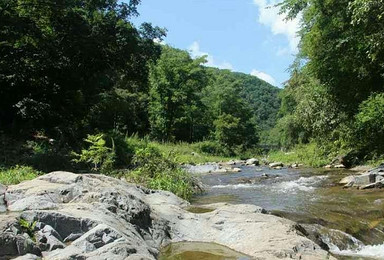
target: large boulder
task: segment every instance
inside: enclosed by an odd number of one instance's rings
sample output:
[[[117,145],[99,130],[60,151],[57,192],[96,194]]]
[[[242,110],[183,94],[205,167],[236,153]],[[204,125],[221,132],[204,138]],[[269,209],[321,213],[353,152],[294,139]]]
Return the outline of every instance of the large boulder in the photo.
[[[218,170],[219,170],[220,165],[216,163],[206,163],[208,164],[196,165],[192,165],[186,164],[188,165],[183,165],[182,168],[192,174],[206,174],[214,172]]]
[[[281,162],[273,162],[275,163],[271,163],[270,162],[269,167],[273,168],[282,167],[285,165]]]
[[[363,189],[378,188],[382,188],[384,185],[384,165],[380,165],[380,166],[367,171],[359,175],[354,175],[348,176],[342,179],[338,184],[342,184],[346,185],[343,187],[357,187]]]
[[[255,158],[251,158],[251,159],[246,160],[246,163],[244,163],[248,166],[258,166],[259,164],[259,160]]]
[[[160,248],[173,242],[190,241],[211,242],[221,244],[255,258],[268,259],[326,259],[330,255],[296,228],[296,223],[282,218],[266,214],[262,208],[251,205],[238,205],[220,204],[210,205],[213,211],[198,215],[185,210],[190,204],[169,192],[149,190],[124,181],[100,175],[86,174],[81,175],[65,172],[54,172],[31,181],[8,187],[4,196],[8,215],[0,215],[0,258],[26,255],[21,259],[35,259],[39,256],[48,259],[157,259]]]

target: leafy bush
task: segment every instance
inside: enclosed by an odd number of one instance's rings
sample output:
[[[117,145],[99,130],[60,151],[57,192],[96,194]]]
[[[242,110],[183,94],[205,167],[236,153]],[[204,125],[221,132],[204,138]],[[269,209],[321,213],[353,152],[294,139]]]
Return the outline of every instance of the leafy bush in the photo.
[[[37,169],[45,172],[49,172],[57,170],[61,170],[65,169],[68,170],[72,170],[72,165],[70,159],[70,150],[66,145],[59,142],[55,140],[47,138],[41,138],[43,139],[28,140],[25,145],[25,148],[28,152],[27,156],[24,157],[22,163],[25,164],[30,165]]]
[[[196,143],[195,145],[199,151],[207,154],[216,155],[222,154],[223,152],[222,148],[218,142],[214,141],[204,141],[202,142]]]
[[[7,169],[0,169],[0,183],[4,185],[10,185],[17,184],[23,181],[33,179],[42,174],[41,172],[35,170],[31,167],[26,166],[22,166],[16,165],[17,166]]]
[[[384,153],[384,94],[383,93],[379,94],[374,94],[360,105],[359,109],[359,113],[355,116],[355,130],[353,138],[350,141],[350,146],[354,147],[358,150],[363,150],[367,154],[374,157],[378,157]]]
[[[89,163],[93,165],[92,170],[96,171],[100,170],[101,172],[106,173],[113,169],[113,165],[115,161],[115,149],[113,140],[111,140],[112,148],[107,147],[105,139],[103,134],[99,134],[95,135],[89,135],[83,140],[89,144],[88,149],[82,149],[81,154],[73,153],[74,157],[75,156],[79,158],[73,160],[78,163],[84,162]]]
[[[19,224],[23,232],[24,233],[28,234],[29,237],[35,242],[36,242],[35,232],[34,232],[37,222],[37,221],[30,222],[22,218],[19,219]]]
[[[115,130],[104,134],[104,139],[106,142],[106,147],[111,147],[109,148],[113,149],[114,157],[113,168],[128,168],[131,166],[133,157],[135,153],[135,151],[138,146],[135,144],[131,145],[133,144],[127,140],[130,140],[126,136],[119,132]]]
[[[161,154],[160,150],[152,146],[148,145],[147,147],[137,150],[135,155],[133,161],[136,166],[135,170],[130,172],[125,175],[127,179],[144,185],[152,189],[168,190],[185,199],[189,199],[195,191],[195,182],[189,174],[180,168],[178,166],[172,158],[172,154],[165,156]]]

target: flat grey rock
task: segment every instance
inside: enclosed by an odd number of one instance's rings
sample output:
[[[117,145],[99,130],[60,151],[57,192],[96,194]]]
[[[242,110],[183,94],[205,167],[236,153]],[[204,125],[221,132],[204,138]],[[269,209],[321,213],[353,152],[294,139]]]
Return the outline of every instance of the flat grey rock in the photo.
[[[48,259],[157,259],[160,248],[173,242],[186,241],[215,242],[256,258],[267,259],[333,259],[329,254],[297,230],[295,222],[266,214],[262,208],[252,205],[232,205],[224,203],[208,205],[214,211],[202,214],[195,214],[185,210],[190,204],[169,192],[161,191],[153,191],[124,181],[101,175],[85,174],[78,175],[66,172],[53,172],[39,178],[8,187],[5,196],[11,218],[7,220],[0,216],[0,248],[7,250],[7,254],[16,257],[24,254],[26,259],[32,259],[36,256]],[[33,231],[36,242],[29,237],[29,233],[18,225],[17,216],[35,224]]]

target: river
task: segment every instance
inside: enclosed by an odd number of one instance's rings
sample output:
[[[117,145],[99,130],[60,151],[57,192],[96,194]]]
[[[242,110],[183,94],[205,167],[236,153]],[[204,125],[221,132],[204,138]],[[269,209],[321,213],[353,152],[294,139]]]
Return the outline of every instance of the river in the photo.
[[[305,169],[291,169],[285,168],[278,170],[271,169],[267,167],[242,167],[242,172],[234,173],[201,175],[200,177],[205,187],[205,192],[194,197],[192,204],[196,208],[204,204],[220,202],[255,204],[264,208],[273,214],[293,220],[304,225],[317,227],[319,229],[326,227],[322,232],[322,239],[329,247],[331,252],[337,257],[341,259],[384,259],[384,192],[380,190],[368,190],[344,189],[336,184],[340,179],[352,173],[346,170]]]

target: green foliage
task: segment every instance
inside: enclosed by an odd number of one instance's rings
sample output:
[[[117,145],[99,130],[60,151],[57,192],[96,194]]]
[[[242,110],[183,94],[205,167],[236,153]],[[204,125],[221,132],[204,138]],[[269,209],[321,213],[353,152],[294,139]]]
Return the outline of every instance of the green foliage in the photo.
[[[277,119],[277,116],[280,105],[280,99],[279,97],[280,89],[272,86],[268,83],[254,76],[237,72],[231,72],[227,70],[221,70],[213,68],[206,68],[210,75],[210,86],[204,93],[205,103],[210,102],[214,103],[218,102],[228,102],[221,105],[224,106],[228,109],[232,109],[231,102],[237,102],[238,97],[244,103],[240,106],[246,106],[247,112],[256,124],[263,130],[268,130],[274,126]],[[226,96],[226,101],[221,100],[223,96]],[[215,97],[219,97],[216,100]]]
[[[22,218],[19,218],[19,224],[21,228],[23,233],[27,233],[32,240],[35,241],[36,241],[35,234],[35,232],[34,232],[37,221],[30,222]]]
[[[163,47],[161,56],[157,63],[151,67],[150,78],[150,90],[149,115],[151,127],[151,135],[158,140],[167,141],[181,140],[191,142],[202,136],[199,132],[202,114],[204,113],[204,107],[201,102],[200,91],[206,86],[206,78],[205,71],[200,64],[206,61],[203,59],[197,59],[193,60],[187,52],[175,49],[167,46]]]
[[[277,95],[280,90],[259,79],[249,75],[211,68],[205,68],[200,65],[205,59],[192,60],[187,52],[173,49],[169,47],[164,47],[161,57],[157,63],[151,67],[150,81],[151,83],[149,112],[150,114],[151,136],[164,141],[185,141],[192,142],[204,140],[216,140],[222,145],[221,151],[226,150],[225,154],[234,154],[234,149],[241,150],[248,149],[255,146],[258,142],[258,122],[264,130],[270,128],[275,122],[280,101]],[[237,126],[231,129],[235,132],[227,131],[223,132],[224,117],[228,118],[228,114],[238,119]],[[227,134],[236,135],[236,141],[223,136]],[[216,126],[222,127],[216,130]],[[234,143],[236,147],[232,147]]]
[[[224,154],[223,148],[218,142],[214,141],[205,141],[197,143],[195,145],[199,151],[206,154],[215,155]]]
[[[148,96],[146,82],[139,83],[125,82],[125,84],[121,83],[116,87],[109,91],[100,93],[97,98],[98,101],[90,108],[90,112],[87,117],[87,121],[91,129],[96,129],[99,131],[108,132],[112,129],[122,132],[135,133],[135,132],[148,133],[149,124],[148,121]]]
[[[267,143],[271,145],[275,145],[279,147],[288,148],[288,149],[293,147],[297,144],[306,143],[308,136],[304,128],[300,124],[299,126],[298,120],[295,115],[290,115],[290,114],[283,117],[278,120],[276,126],[271,130],[267,139]]]
[[[250,106],[245,99],[241,97],[240,93],[242,88],[241,81],[237,80],[233,81],[232,74],[228,71],[224,71],[220,73],[216,73],[215,77],[211,79],[209,86],[204,91],[203,103],[208,107],[208,117],[212,120],[210,124],[214,130],[211,134],[213,138],[220,146],[225,155],[233,155],[237,153],[256,146],[259,140],[259,130],[256,125],[254,115]]]
[[[22,166],[16,165],[16,166],[6,169],[8,168],[0,168],[0,183],[4,185],[10,185],[17,184],[21,182],[26,180],[30,180],[35,178],[42,174],[41,172],[35,170],[31,167],[27,166]]]
[[[88,119],[88,113],[96,106],[107,109],[104,104],[96,105],[106,99],[104,93],[109,93],[117,87],[138,95],[146,90],[148,74],[148,61],[156,59],[161,49],[152,40],[165,36],[165,31],[145,23],[138,29],[128,20],[138,15],[136,8],[140,1],[134,0],[123,2],[116,0],[101,1],[97,0],[82,1],[76,0],[60,1],[53,4],[43,0],[20,0],[18,1],[0,1],[0,38],[2,39],[0,51],[1,62],[0,67],[0,125],[11,134],[14,130],[28,132],[44,129],[48,135],[73,137],[78,131],[87,127],[85,119],[98,126],[96,119],[108,117],[102,115],[106,110],[96,114],[100,117]],[[128,121],[115,111],[117,116],[110,118],[117,124]],[[139,115],[132,112],[130,119]],[[136,112],[141,106],[132,104],[136,108]]]
[[[166,190],[170,191],[179,196],[185,199],[189,199],[195,191],[195,182],[189,174],[180,168],[172,158],[174,158],[173,153],[166,156],[162,155],[158,149],[149,145],[145,148],[137,150],[133,161],[136,166],[135,170],[125,175],[128,179],[145,185],[149,188],[155,189]]]
[[[215,129],[215,138],[220,146],[222,151],[227,155],[235,155],[235,154],[246,150],[246,149],[254,147],[258,141],[258,130],[252,123],[248,122],[241,122],[241,119],[233,116],[229,114],[222,114],[214,121]]]
[[[368,154],[376,156],[384,154],[384,93],[374,94],[360,105],[359,112],[356,116],[355,123],[355,128],[353,138],[350,145],[354,147],[358,150],[364,150]]]
[[[82,162],[89,163],[93,165],[92,170],[97,171],[99,170],[106,173],[113,169],[113,165],[115,161],[115,149],[113,139],[112,142],[112,148],[107,147],[105,139],[103,134],[99,134],[95,135],[89,135],[83,140],[90,145],[87,149],[82,149],[81,154],[73,153],[74,157],[75,156],[79,158],[73,160],[78,163]]]
[[[129,138],[118,131],[114,130],[104,134],[104,138],[106,142],[106,146],[111,148],[113,151],[113,168],[121,169],[124,168],[130,168],[132,164],[133,157],[137,149],[143,146],[140,142],[133,142],[139,138],[133,136]]]
[[[213,141],[205,141],[191,144],[184,142],[176,142],[178,143],[170,142],[163,142],[151,141],[147,138],[139,138],[135,135],[125,139],[131,149],[137,150],[146,148],[148,146],[154,147],[159,150],[163,154],[172,154],[173,158],[172,159],[178,164],[195,164],[211,162],[228,161],[232,158],[221,156],[222,152],[218,150],[215,152],[211,152],[205,151],[202,147],[214,145],[220,147],[217,142]]]
[[[215,133],[215,137],[218,142],[223,146],[226,146],[228,150],[229,149],[234,146],[237,145],[241,144],[242,140],[240,139],[242,138],[241,133],[241,128],[240,119],[233,116],[229,114],[222,114],[214,121],[215,129],[216,127]]]
[[[69,145],[61,140],[57,140],[51,139],[45,136],[44,133],[38,133],[31,137],[19,136],[14,136],[7,134],[0,134],[0,143],[2,148],[0,154],[0,165],[9,168],[16,165],[28,165],[39,171],[48,172],[65,169],[69,171],[73,170],[72,164],[69,152],[70,150]]]
[[[300,31],[301,41],[299,57],[307,61],[305,66],[313,77],[317,79],[337,101],[334,105],[352,118],[362,101],[366,99],[373,92],[382,91],[384,66],[383,59],[384,49],[381,43],[384,34],[382,26],[384,10],[381,0],[333,0],[325,2],[321,0],[287,0],[282,3],[282,11],[286,11],[290,15],[297,15],[301,10],[303,18],[302,30]]]
[[[24,147],[29,152],[25,159],[23,159],[23,163],[30,165],[37,169],[41,171],[48,172],[65,169],[72,170],[72,165],[69,153],[70,149],[68,145],[60,140],[54,140],[43,136],[40,138],[36,138],[33,140],[27,140]]]
[[[286,13],[289,19],[302,15],[301,29],[299,33],[301,39],[300,46],[300,51],[292,68],[291,77],[283,93],[280,114],[283,118],[279,122],[274,131],[275,137],[279,133],[281,138],[289,141],[282,144],[288,148],[299,143],[307,143],[311,139],[326,146],[330,155],[341,151],[356,155],[361,160],[380,157],[383,153],[381,138],[383,120],[381,116],[381,96],[383,92],[384,78],[384,48],[381,43],[384,38],[383,20],[384,14],[384,2],[380,0],[285,0],[280,5],[282,13]],[[304,139],[300,138],[295,130],[300,132]],[[291,124],[283,123],[290,119]]]
[[[272,161],[277,161],[289,164],[296,163],[301,163],[307,166],[316,167],[320,167],[330,163],[329,162],[334,158],[330,158],[327,150],[326,150],[314,142],[308,144],[302,145],[297,145],[287,152],[281,151],[274,151],[269,153],[268,159]]]

